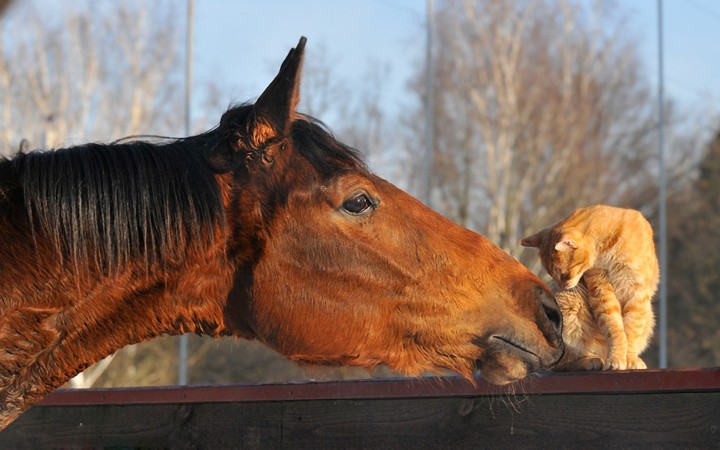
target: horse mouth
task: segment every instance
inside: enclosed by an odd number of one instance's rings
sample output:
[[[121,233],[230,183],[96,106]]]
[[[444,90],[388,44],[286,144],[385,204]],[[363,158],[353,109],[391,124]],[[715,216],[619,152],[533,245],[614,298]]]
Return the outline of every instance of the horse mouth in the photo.
[[[499,349],[510,355],[515,357],[523,362],[528,366],[529,372],[532,372],[538,369],[542,366],[542,358],[536,353],[522,345],[506,337],[496,335],[491,337],[495,342]]]
[[[476,366],[484,378],[493,384],[502,385],[514,382],[542,369],[544,365],[540,355],[515,339],[500,335],[491,335],[487,343],[487,350],[483,356],[476,361]]]

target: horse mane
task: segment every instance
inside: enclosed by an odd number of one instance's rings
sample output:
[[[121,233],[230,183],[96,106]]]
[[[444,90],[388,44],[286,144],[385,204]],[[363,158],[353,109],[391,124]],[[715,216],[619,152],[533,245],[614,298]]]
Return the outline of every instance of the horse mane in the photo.
[[[94,263],[96,268],[106,272],[120,268],[131,261],[143,258],[146,266],[176,260],[191,249],[204,247],[214,236],[214,226],[225,219],[219,188],[202,152],[196,149],[202,139],[195,137],[158,145],[140,141],[121,144],[89,144],[52,151],[38,151],[19,154],[10,161],[15,170],[21,187],[34,238],[39,231],[53,244],[63,260],[84,268]]]
[[[355,149],[337,140],[325,125],[320,121],[308,115],[301,115],[299,119],[294,121],[292,127],[292,136],[297,150],[304,158],[308,160],[319,173],[323,179],[328,179],[348,170],[368,172],[368,169],[360,153]]]
[[[232,135],[237,123],[248,123],[251,105],[241,105],[228,110],[224,116],[231,115],[231,123],[221,120],[219,127],[199,135],[153,143],[141,140],[108,144],[94,143],[48,151],[21,153],[0,165],[10,164],[22,193],[34,240],[39,232],[50,242],[64,262],[70,262],[80,268],[93,267],[105,273],[112,272],[132,262],[144,261],[145,267],[181,260],[188,251],[204,248],[214,241],[216,225],[224,224],[225,216],[220,190],[214,174],[230,171],[233,167],[216,164],[217,154],[232,154],[226,138]],[[310,162],[322,179],[326,180],[349,170],[368,171],[358,151],[338,142],[321,122],[309,116],[298,115],[292,126],[292,138],[299,154]],[[242,155],[234,155],[240,165],[248,159]]]

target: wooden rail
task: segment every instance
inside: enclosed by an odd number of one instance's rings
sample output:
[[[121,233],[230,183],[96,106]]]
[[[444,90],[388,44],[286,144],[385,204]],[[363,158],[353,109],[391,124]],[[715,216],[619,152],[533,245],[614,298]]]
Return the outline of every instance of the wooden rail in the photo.
[[[503,389],[478,379],[476,386],[457,378],[406,379],[269,385],[79,390],[58,390],[28,412],[0,434],[0,448],[210,448],[374,448],[584,448],[720,448],[720,368],[711,369],[555,374],[532,378]]]

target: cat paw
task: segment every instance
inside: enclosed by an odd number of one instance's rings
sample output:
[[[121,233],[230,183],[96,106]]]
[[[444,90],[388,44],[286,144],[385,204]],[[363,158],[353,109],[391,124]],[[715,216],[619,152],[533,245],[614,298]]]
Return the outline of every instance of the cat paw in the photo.
[[[582,371],[588,371],[601,370],[603,366],[602,360],[598,357],[594,355],[590,355],[586,356],[581,356],[576,359],[560,364],[552,370],[559,372]]]
[[[636,369],[647,369],[647,367],[643,360],[638,356],[636,355],[628,355],[627,360],[627,369],[633,370]]]
[[[626,359],[618,356],[609,356],[603,367],[603,370],[624,370],[627,368],[627,364]]]
[[[597,370],[601,370],[603,367],[603,361],[599,357],[592,355],[582,357],[576,361],[576,366],[578,370],[592,371]]]

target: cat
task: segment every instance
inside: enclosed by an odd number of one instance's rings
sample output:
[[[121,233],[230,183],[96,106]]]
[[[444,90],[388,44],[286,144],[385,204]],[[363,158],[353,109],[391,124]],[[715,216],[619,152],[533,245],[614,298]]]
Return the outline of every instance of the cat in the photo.
[[[566,344],[566,353],[556,370],[607,370],[646,369],[646,365],[639,355],[645,350],[651,338],[655,322],[651,301],[656,291],[659,280],[659,267],[653,241],[652,227],[639,211],[599,205],[578,209],[563,221],[519,241],[525,247],[538,247],[543,267],[558,285],[553,289],[563,316],[563,338]]]

